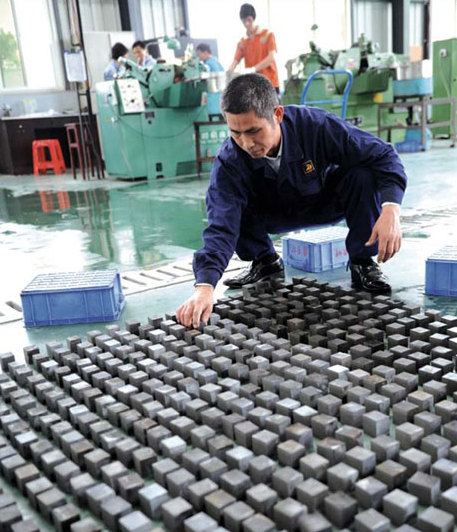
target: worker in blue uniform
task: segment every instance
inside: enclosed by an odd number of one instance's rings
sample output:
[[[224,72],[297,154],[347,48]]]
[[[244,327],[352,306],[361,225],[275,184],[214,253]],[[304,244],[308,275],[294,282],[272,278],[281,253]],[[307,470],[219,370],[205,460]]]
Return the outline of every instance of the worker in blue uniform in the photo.
[[[156,61],[149,53],[147,49],[144,41],[139,40],[134,42],[132,46],[132,51],[134,55],[137,59],[137,64],[141,67],[145,67],[149,69],[152,69],[156,63]]]
[[[390,291],[390,285],[378,265],[396,255],[401,245],[400,206],[406,186],[407,179],[401,160],[391,146],[378,138],[347,123],[336,116],[320,109],[302,106],[279,106],[275,88],[263,75],[247,74],[233,79],[224,91],[221,104],[231,135],[222,145],[213,165],[206,198],[208,225],[203,234],[204,246],[194,254],[195,292],[177,311],[178,320],[186,326],[197,326],[208,319],[212,310],[214,289],[235,250],[242,260],[253,262],[237,276],[223,282],[230,287],[241,287],[283,273],[283,262],[276,252],[269,235],[346,219],[349,231],[346,241],[353,286],[370,292],[379,293]],[[371,258],[377,254],[377,263]]]
[[[208,67],[210,72],[224,72],[225,70],[221,63],[219,62],[218,58],[212,55],[211,49],[209,45],[205,43],[199,43],[196,48],[196,52],[200,60]]]
[[[104,71],[104,80],[107,81],[112,80],[118,77],[123,73],[124,69],[123,65],[117,60],[121,57],[126,57],[128,50],[123,44],[118,42],[114,44],[111,50],[111,55],[112,59],[107,66]]]
[[[210,46],[205,43],[200,43],[196,48],[196,52],[199,59],[201,61],[207,66],[210,72],[225,72],[224,68],[217,58],[212,54]],[[209,117],[214,116],[219,116],[220,118],[221,112],[220,107],[221,91],[214,92],[208,91],[206,98],[206,106]],[[218,76],[221,74],[216,74],[214,75]]]

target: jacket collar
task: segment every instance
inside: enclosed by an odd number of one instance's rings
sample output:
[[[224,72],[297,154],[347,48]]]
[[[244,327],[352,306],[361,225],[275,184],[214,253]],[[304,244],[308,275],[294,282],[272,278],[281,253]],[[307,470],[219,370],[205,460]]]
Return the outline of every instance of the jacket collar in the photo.
[[[282,150],[281,163],[279,171],[279,175],[281,175],[281,171],[285,162],[290,162],[304,159],[303,158],[303,153],[295,138],[292,127],[285,115],[284,118],[280,125],[282,138]],[[253,170],[258,170],[264,167],[265,176],[267,177],[276,178],[276,174],[268,163],[265,158],[255,159],[251,158],[247,155],[250,159]]]
[[[295,137],[292,125],[289,120],[285,113],[283,120],[281,123],[281,131],[283,138],[283,149],[282,160],[288,161],[292,161],[301,160],[303,157],[303,152]]]

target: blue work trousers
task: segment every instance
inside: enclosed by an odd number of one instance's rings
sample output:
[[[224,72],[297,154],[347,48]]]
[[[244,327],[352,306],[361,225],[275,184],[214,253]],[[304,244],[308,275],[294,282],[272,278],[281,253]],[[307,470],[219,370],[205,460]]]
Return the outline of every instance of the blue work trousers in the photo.
[[[255,207],[249,207],[243,212],[240,229],[240,234],[237,242],[236,251],[240,259],[248,261],[257,260],[275,251],[269,234],[279,234],[304,228],[330,224],[345,219],[349,229],[346,241],[346,247],[350,259],[368,258],[377,254],[377,244],[369,247],[364,246],[371,234],[372,229],[381,212],[380,197],[373,172],[369,168],[357,167],[346,171],[338,169],[329,172],[325,180],[322,191],[315,195],[315,201],[310,202],[310,197],[304,198],[303,206],[298,205],[292,213],[267,213]]]

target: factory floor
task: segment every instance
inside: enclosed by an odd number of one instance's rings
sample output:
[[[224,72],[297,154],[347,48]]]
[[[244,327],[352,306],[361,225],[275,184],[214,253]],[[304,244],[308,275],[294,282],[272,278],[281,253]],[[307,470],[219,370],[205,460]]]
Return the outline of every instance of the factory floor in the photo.
[[[110,179],[90,181],[73,180],[71,175],[49,176],[0,176],[0,304],[7,301],[20,302],[19,292],[37,273],[93,269],[116,268],[125,271],[165,264],[190,256],[201,244],[201,232],[205,224],[204,196],[208,181],[208,177],[150,182],[129,182]],[[439,308],[450,314],[457,314],[457,298],[424,297],[425,258],[443,245],[455,243],[457,234],[457,183],[456,176],[457,150],[449,148],[449,141],[433,141],[433,148],[426,152],[401,155],[410,180],[403,208],[404,243],[401,253],[383,267],[394,287],[394,297],[429,308]],[[19,359],[23,346],[64,339],[69,335],[83,334],[90,329],[102,328],[105,324],[94,324],[26,329],[20,320],[0,325],[0,352],[13,351]],[[133,319],[145,321],[148,316],[173,311],[192,291],[192,282],[130,295],[120,320]],[[287,275],[301,274],[349,285],[349,277],[344,267],[330,272],[312,275],[288,268]],[[218,291],[218,297],[224,292],[222,286]]]

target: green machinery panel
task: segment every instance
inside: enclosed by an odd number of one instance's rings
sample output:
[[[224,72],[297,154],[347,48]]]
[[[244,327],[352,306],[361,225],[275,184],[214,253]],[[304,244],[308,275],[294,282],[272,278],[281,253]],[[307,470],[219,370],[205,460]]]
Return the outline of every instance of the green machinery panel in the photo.
[[[209,89],[210,74],[206,66],[191,54],[186,61],[178,65],[157,62],[151,69],[141,67],[128,59],[120,58],[123,69],[116,80],[96,83],[96,91],[100,136],[107,173],[114,177],[129,179],[158,179],[197,174],[197,145],[195,135],[195,122],[208,122],[209,118],[204,96]],[[200,154],[206,157],[215,156],[219,147],[227,135],[227,125],[215,124],[207,127],[201,132]],[[200,170],[208,171],[212,163],[204,162]]]
[[[202,156],[207,157],[215,157],[221,144],[229,135],[227,126],[224,124],[208,124],[206,125],[200,126],[200,147]]]
[[[436,98],[447,98],[452,97],[457,98],[457,38],[447,40],[437,41],[433,43],[433,96]],[[432,105],[432,117],[434,122],[448,121],[450,118],[451,109],[449,104]],[[450,136],[450,126],[445,126],[433,129],[433,136],[445,135]]]
[[[120,116],[118,111],[117,102],[113,88],[113,82],[102,82],[97,85],[97,96],[98,118],[106,170],[108,174],[122,178],[143,178],[147,176],[147,169],[146,154],[143,149],[143,140],[141,130],[141,114],[124,115]]]
[[[194,137],[194,129],[193,122],[207,120],[207,115],[204,107],[184,107],[182,108],[158,108],[145,112],[141,117],[144,148],[147,161],[147,178],[158,178],[188,175],[196,173],[196,151]]]
[[[377,116],[378,104],[393,101],[393,82],[397,57],[390,53],[378,53],[375,46],[362,35],[357,45],[347,50],[333,51],[324,51],[317,47],[315,43],[310,43],[311,52],[303,54],[287,63],[288,73],[283,100],[283,104],[299,104],[304,87],[309,76],[316,71],[328,68],[351,70],[355,78],[348,97],[346,117],[347,121],[373,134],[377,134]],[[347,81],[347,75],[321,75],[314,79],[308,90],[307,101],[318,100],[332,100],[341,98]],[[393,112],[388,109],[382,109],[382,125],[394,124],[401,120],[406,120],[406,112]],[[341,111],[341,104],[319,104],[319,106],[338,115]],[[393,141],[404,140],[404,134],[395,129],[389,139],[385,133],[385,140]]]
[[[362,88],[367,81],[363,80],[358,83],[359,92],[350,91],[348,101],[346,117],[347,121],[377,135],[377,104],[393,101],[393,84],[388,72],[382,72],[378,79],[382,76],[382,91],[366,91]],[[338,90],[338,80],[334,80],[335,76],[326,75],[316,78],[310,86],[307,100],[340,99],[342,90]],[[288,90],[286,95],[283,99],[283,104],[299,104],[306,80],[294,79],[288,81]],[[403,111],[399,113],[394,113],[387,109],[382,109],[382,125],[393,124],[405,119],[406,115]],[[320,107],[334,113],[339,116],[341,111],[341,104],[319,104]],[[394,130],[390,141],[397,140],[404,140],[404,135]],[[359,75],[355,80],[364,77]]]
[[[204,106],[146,108],[143,112],[124,114],[119,111],[117,92],[114,87],[114,82],[97,83],[98,118],[107,173],[116,177],[130,179],[146,178],[151,179],[197,174],[194,122],[207,121],[209,116]],[[201,133],[201,152],[213,156],[227,135],[227,125],[207,126]],[[208,172],[210,163],[204,163],[203,170]]]

